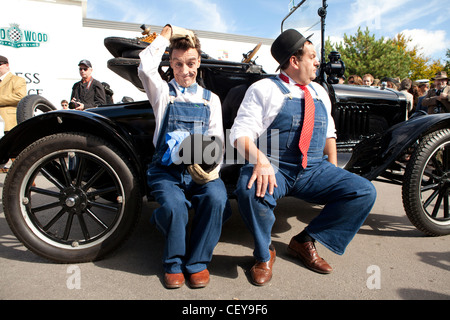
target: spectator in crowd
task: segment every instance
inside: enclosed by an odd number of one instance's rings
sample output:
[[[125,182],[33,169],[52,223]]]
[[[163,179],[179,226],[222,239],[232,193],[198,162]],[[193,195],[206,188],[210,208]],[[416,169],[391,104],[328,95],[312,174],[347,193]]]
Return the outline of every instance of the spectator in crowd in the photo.
[[[374,82],[374,77],[370,74],[365,74],[363,77],[363,84],[367,86],[372,86]]]
[[[64,99],[64,100],[61,101],[61,107],[64,109],[68,109],[69,107],[69,103],[68,101]]]
[[[104,87],[106,99],[106,103],[109,104],[114,104],[114,101],[113,96],[114,92],[111,88],[109,84],[105,82],[102,82],[103,87]]]
[[[398,90],[398,87],[395,82],[391,81],[387,81],[386,84],[387,82],[387,88],[394,89],[394,90]]]
[[[349,76],[348,80],[348,84],[353,85],[363,85],[363,82],[361,77],[357,75],[352,75],[350,76]]]
[[[93,69],[90,61],[84,59],[79,62],[79,72],[81,77],[81,81],[75,83],[72,89],[71,100],[71,104],[69,108],[79,110],[85,110],[91,108],[97,107],[106,103],[106,99],[105,92],[104,88],[100,81],[96,80],[92,76]]]
[[[427,94],[422,101],[422,105],[428,107],[428,113],[430,114],[443,113],[450,112],[450,87],[447,85],[448,79],[447,73],[444,71],[439,71],[433,79],[435,85],[435,89],[429,90]]]
[[[428,108],[423,106],[422,104],[422,100],[424,99],[427,94],[429,90],[429,85],[428,80],[424,81],[418,81],[418,101],[416,107],[416,111],[423,111],[427,113],[428,113]]]
[[[398,84],[396,79],[395,78],[387,77],[383,77],[380,81],[382,82],[380,83],[385,83],[387,88],[394,89],[394,90],[398,90]]]
[[[409,114],[412,110],[414,105],[414,98],[412,94],[408,91],[411,89],[412,85],[412,80],[408,78],[406,78],[402,80],[400,84],[399,91],[405,95],[408,103],[408,112]]]
[[[27,93],[26,88],[26,80],[10,72],[9,60],[4,56],[0,56],[0,116],[4,122],[4,126],[2,135],[8,132],[17,125],[17,106],[20,100],[25,97]],[[0,171],[4,173],[8,172],[9,168],[5,166]]]
[[[17,125],[17,120],[16,116],[17,110],[17,106],[20,100],[25,97],[27,93],[26,88],[26,83],[25,79],[11,73],[10,70],[9,60],[4,56],[0,56],[0,115],[5,123],[4,132],[7,132]]]
[[[417,82],[412,82],[412,86],[411,87],[408,91],[413,97],[413,105],[412,110],[415,112],[418,101],[419,95],[418,86]]]

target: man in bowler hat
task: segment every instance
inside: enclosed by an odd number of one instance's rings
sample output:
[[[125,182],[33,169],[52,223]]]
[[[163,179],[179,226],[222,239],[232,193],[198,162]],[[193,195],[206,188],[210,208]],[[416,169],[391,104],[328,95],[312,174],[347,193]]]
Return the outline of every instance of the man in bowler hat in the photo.
[[[376,190],[368,180],[337,167],[337,159],[335,127],[331,113],[331,102],[324,88],[314,81],[319,64],[313,44],[296,30],[290,29],[282,33],[274,42],[271,49],[272,54],[279,64],[280,74],[274,77],[261,80],[253,84],[247,91],[232,128],[230,138],[231,142],[249,162],[242,167],[236,190],[240,212],[248,229],[252,232],[255,244],[254,255],[256,262],[250,271],[252,284],[265,286],[271,279],[276,253],[271,241],[271,232],[275,219],[274,210],[278,199],[288,195],[313,203],[324,205],[323,209],[302,232],[292,238],[288,247],[288,253],[297,258],[309,269],[324,274],[332,272],[332,267],[318,255],[315,245],[316,241],[337,254],[342,254],[367,217],[376,199]],[[270,144],[278,138],[278,146],[277,150]],[[263,143],[267,147],[258,149],[259,143]]]

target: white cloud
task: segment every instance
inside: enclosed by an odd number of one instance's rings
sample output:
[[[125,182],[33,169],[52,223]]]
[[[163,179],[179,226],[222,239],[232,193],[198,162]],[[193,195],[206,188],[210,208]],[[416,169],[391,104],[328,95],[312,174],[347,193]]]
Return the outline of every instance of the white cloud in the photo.
[[[407,29],[400,32],[407,37],[411,38],[411,42],[409,44],[410,47],[418,46],[421,50],[419,51],[427,57],[433,56],[435,54],[444,50],[450,46],[450,40],[447,38],[446,31],[442,30],[437,30],[433,31],[422,29]]]
[[[412,0],[398,0],[394,1],[390,0],[380,0],[376,1],[368,0],[356,0],[350,6],[350,10],[346,24],[342,26],[342,30],[353,29],[357,26],[368,26],[370,30],[379,29],[383,28],[385,17],[385,15],[393,11],[399,11],[400,8]],[[397,20],[401,20],[397,15]]]

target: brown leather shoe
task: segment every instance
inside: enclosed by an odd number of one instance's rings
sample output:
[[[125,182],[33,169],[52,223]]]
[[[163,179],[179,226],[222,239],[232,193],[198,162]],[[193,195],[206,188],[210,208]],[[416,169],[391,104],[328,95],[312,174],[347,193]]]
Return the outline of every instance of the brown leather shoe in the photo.
[[[310,241],[309,242],[301,243],[297,242],[294,238],[292,238],[288,247],[288,253],[292,256],[300,259],[304,263],[306,267],[316,272],[324,274],[328,274],[332,272],[332,267],[323,259],[319,256],[315,247],[314,242]]]
[[[183,286],[185,282],[185,279],[183,273],[174,273],[176,274],[165,273],[164,278],[164,283],[166,288],[171,289],[179,288]]]
[[[252,268],[251,268],[250,272],[252,283],[258,286],[262,286],[266,284],[271,280],[272,276],[272,268],[276,258],[276,252],[274,248],[273,250],[269,250],[270,252],[270,260],[266,262],[258,262],[258,260]]]
[[[195,273],[189,275],[189,283],[190,287],[195,288],[202,288],[206,287],[209,284],[210,278],[209,272],[206,268],[205,270]]]

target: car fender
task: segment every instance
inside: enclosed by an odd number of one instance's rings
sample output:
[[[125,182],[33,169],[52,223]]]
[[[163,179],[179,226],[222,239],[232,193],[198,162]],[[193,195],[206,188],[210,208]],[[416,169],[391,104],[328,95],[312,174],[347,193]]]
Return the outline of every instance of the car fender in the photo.
[[[90,133],[109,141],[118,147],[124,154],[128,156],[135,167],[139,176],[142,176],[142,166],[131,139],[127,133],[120,127],[109,119],[101,115],[85,111],[67,110],[59,110],[45,113],[31,118],[19,124],[6,134],[0,141],[0,162],[3,166],[9,159],[17,157],[19,153],[32,143],[45,136],[58,133],[77,132]]]
[[[378,134],[365,139],[355,146],[352,156],[348,163],[346,164],[345,169],[365,177],[370,180],[377,178],[387,169],[409,148],[418,140],[425,135],[433,131],[444,128],[450,128],[450,113],[445,114],[425,115],[414,116],[409,120],[393,126],[383,133]]]

